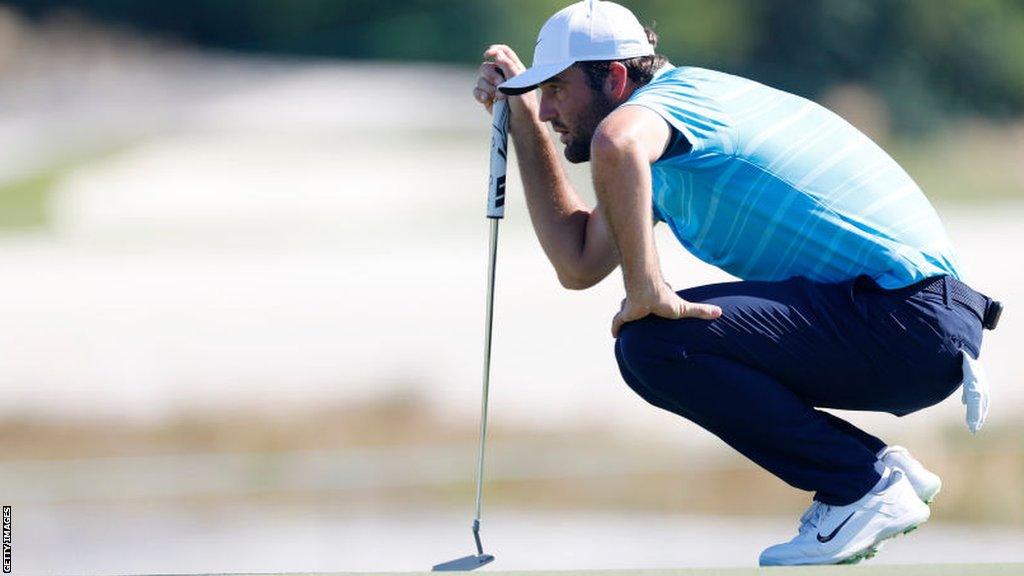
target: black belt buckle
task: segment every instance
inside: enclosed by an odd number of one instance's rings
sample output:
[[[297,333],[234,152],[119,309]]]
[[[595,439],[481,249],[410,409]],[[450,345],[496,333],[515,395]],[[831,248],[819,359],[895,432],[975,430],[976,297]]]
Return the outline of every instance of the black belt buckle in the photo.
[[[1003,305],[999,302],[994,300],[990,300],[988,305],[986,308],[983,323],[983,328],[990,330],[994,330],[997,326],[1003,310]]]

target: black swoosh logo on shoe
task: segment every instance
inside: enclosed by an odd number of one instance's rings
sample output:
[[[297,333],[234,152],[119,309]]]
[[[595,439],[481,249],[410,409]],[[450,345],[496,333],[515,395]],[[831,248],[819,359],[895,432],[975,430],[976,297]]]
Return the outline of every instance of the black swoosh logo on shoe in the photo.
[[[855,513],[852,513],[830,533],[826,536],[822,536],[819,532],[816,536],[819,543],[826,543],[832,540],[843,527],[852,517]]]

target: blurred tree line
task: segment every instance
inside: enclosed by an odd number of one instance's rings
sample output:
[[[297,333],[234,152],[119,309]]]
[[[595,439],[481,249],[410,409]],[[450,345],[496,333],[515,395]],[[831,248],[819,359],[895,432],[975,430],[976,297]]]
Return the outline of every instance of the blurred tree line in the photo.
[[[660,36],[659,50],[677,64],[704,66],[741,74],[814,99],[836,84],[864,84],[876,91],[890,109],[893,129],[915,131],[938,126],[946,116],[977,114],[999,119],[1024,113],[1024,0],[622,0],[646,24],[653,25]],[[152,2],[133,0],[22,0],[9,3],[30,17],[40,19],[58,10],[73,10],[93,18],[207,46],[238,51],[364,59],[432,61],[470,64],[478,61],[488,43],[508,43],[529,63],[538,30],[549,15],[570,2],[566,0],[187,0]]]

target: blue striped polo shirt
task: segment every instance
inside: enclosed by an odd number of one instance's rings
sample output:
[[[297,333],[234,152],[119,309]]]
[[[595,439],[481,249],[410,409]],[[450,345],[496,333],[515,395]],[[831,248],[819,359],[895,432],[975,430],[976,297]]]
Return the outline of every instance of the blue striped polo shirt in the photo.
[[[960,278],[954,252],[936,212],[910,176],[875,143],[836,114],[811,101],[743,78],[705,69],[666,65],[649,84],[637,90],[624,105],[641,105],[661,115],[689,144],[688,150],[681,139],[651,166],[654,218],[666,222],[686,249],[702,260],[744,280],[781,280],[800,275],[819,282],[839,282],[865,273],[885,288],[902,287],[934,275],[947,274]]]

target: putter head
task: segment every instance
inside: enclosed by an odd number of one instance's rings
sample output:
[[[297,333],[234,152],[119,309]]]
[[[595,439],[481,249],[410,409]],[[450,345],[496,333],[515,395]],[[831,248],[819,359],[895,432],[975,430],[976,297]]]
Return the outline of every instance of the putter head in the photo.
[[[431,570],[435,572],[446,571],[468,571],[473,570],[494,560],[494,556],[487,554],[480,554],[478,555],[471,555],[456,559],[451,561],[436,565]]]

